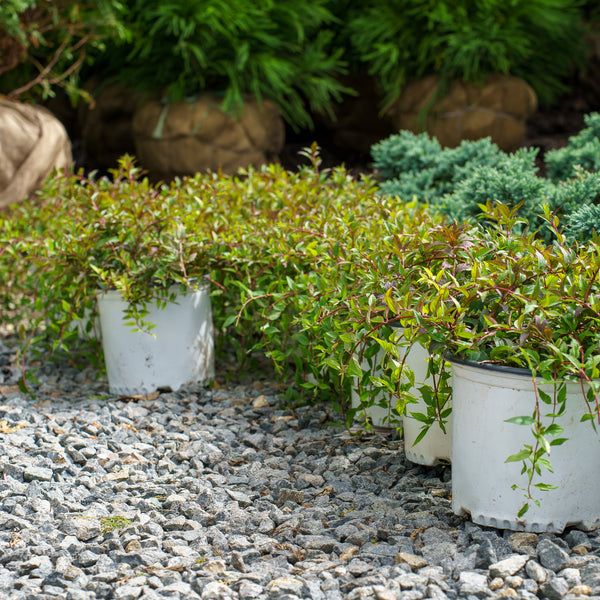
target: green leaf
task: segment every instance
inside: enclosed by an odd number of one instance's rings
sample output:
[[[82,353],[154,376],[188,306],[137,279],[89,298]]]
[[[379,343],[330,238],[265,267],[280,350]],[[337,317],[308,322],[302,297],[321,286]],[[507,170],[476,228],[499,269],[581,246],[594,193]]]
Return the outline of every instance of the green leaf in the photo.
[[[363,373],[362,369],[356,358],[352,357],[347,367],[347,371],[346,371],[349,376],[358,377],[362,377]]]
[[[541,483],[537,483],[533,486],[543,491],[548,491],[556,489],[558,489],[559,486],[549,484]]]
[[[529,426],[535,424],[535,419],[529,416],[519,416],[517,417],[513,417],[505,420],[505,422],[511,423],[519,425],[524,425]]]
[[[517,453],[509,456],[505,461],[505,463],[514,462],[520,462],[520,461],[528,459],[531,455],[531,451],[529,450],[523,449]]]
[[[563,444],[567,441],[568,441],[568,438],[557,438],[553,440],[550,443],[551,446],[559,446]]]
[[[547,427],[545,431],[545,435],[552,436],[557,435],[563,432],[564,432],[564,428],[561,426],[555,423],[554,423]]]
[[[327,358],[323,360],[323,363],[335,370],[337,371],[341,371],[342,369],[340,363],[336,360],[331,358]]]
[[[431,423],[431,418],[421,413],[411,412],[410,414],[412,418],[416,420],[424,423],[429,424]]]

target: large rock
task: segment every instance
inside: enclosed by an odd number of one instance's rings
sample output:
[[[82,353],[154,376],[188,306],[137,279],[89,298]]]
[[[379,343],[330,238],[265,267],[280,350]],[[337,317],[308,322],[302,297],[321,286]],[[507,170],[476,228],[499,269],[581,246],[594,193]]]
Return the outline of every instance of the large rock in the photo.
[[[268,101],[260,103],[248,98],[236,118],[220,109],[220,101],[208,94],[204,94],[193,101],[183,101],[171,104],[163,104],[158,101],[151,101],[142,105],[134,114],[133,125],[136,153],[141,165],[150,171],[151,176],[168,179],[174,176],[220,169],[227,173],[233,173],[241,167],[257,166],[273,159],[282,150],[285,134],[283,120],[275,105]]]
[[[447,93],[442,94],[439,77],[434,75],[409,83],[395,106],[390,111],[397,129],[407,129],[415,132],[426,131],[437,139],[444,146],[455,147],[464,139],[472,140],[488,137],[502,149],[511,152],[522,145],[525,133],[526,119],[534,113],[537,108],[537,97],[532,88],[524,81],[516,77],[493,74],[482,84],[454,81]]]
[[[22,201],[39,188],[53,169],[68,169],[72,162],[71,145],[66,131],[60,122],[44,107],[0,99],[0,207],[5,207],[12,203]]]

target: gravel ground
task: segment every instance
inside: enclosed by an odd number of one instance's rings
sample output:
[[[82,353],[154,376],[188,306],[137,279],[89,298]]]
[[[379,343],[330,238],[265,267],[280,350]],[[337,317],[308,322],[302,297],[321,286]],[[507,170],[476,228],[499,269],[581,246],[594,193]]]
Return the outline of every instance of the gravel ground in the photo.
[[[0,599],[155,599],[404,600],[460,598],[571,598],[600,596],[600,533],[571,530],[562,535],[521,533],[483,528],[452,514],[450,502],[450,467],[421,468],[405,460],[402,442],[381,436],[354,436],[327,423],[333,418],[326,406],[282,408],[277,387],[264,380],[208,390],[199,387],[142,398],[116,398],[107,394],[107,382],[90,371],[77,371],[66,366],[41,368],[36,398],[19,392],[14,384],[19,374],[6,347],[0,344]]]

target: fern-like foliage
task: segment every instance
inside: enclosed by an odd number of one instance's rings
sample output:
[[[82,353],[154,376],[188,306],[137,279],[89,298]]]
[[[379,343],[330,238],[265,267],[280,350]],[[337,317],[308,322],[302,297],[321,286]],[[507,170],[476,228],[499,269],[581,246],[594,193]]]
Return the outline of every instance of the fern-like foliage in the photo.
[[[331,31],[326,27],[335,20],[323,0],[300,2],[293,0],[266,0],[259,3],[245,0],[124,0],[120,18],[131,33],[131,42],[126,45],[111,44],[103,56],[98,58],[95,70],[147,90],[163,90],[168,101],[180,100],[206,91],[223,95],[222,109],[235,114],[243,104],[243,96],[248,93],[259,100],[268,98],[277,105],[288,122],[297,127],[306,127],[312,124],[309,111],[329,111],[345,90],[336,77],[345,71],[341,48],[336,48]]]
[[[344,9],[349,15],[346,43],[352,50],[350,56],[357,57],[355,64],[363,64],[378,81],[385,96],[384,109],[398,97],[407,82],[431,73],[439,73],[445,81],[459,79],[478,82],[488,73],[512,73],[530,83],[543,103],[549,103],[565,88],[564,79],[571,71],[575,63],[584,61],[585,54],[580,3],[575,0],[487,0],[331,0],[337,14]]]

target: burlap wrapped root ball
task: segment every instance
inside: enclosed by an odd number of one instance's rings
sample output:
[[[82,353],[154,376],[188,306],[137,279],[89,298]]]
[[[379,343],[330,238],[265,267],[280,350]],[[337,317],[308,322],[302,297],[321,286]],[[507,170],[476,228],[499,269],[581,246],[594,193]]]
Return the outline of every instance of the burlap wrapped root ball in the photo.
[[[443,146],[452,147],[458,146],[462,140],[473,140],[490,137],[503,151],[511,152],[523,145],[527,120],[537,109],[537,97],[532,87],[520,78],[492,73],[482,84],[454,81],[445,94],[441,93],[439,77],[432,75],[408,84],[399,100],[391,109],[391,114],[397,129],[406,129],[416,133],[426,131],[437,139]]]
[[[45,107],[0,99],[0,209],[12,203],[23,201],[39,188],[54,169],[68,169],[72,163],[71,143],[63,125]]]
[[[204,94],[194,100],[167,104],[156,101],[148,101],[136,110],[133,120],[133,130],[137,157],[140,163],[153,177],[168,179],[174,176],[220,169],[226,173],[236,172],[240,167],[257,166],[275,159],[283,147],[285,136],[283,119],[273,103],[266,100],[260,103],[252,99],[246,99],[244,106],[235,117],[221,109],[219,100],[210,94]]]

